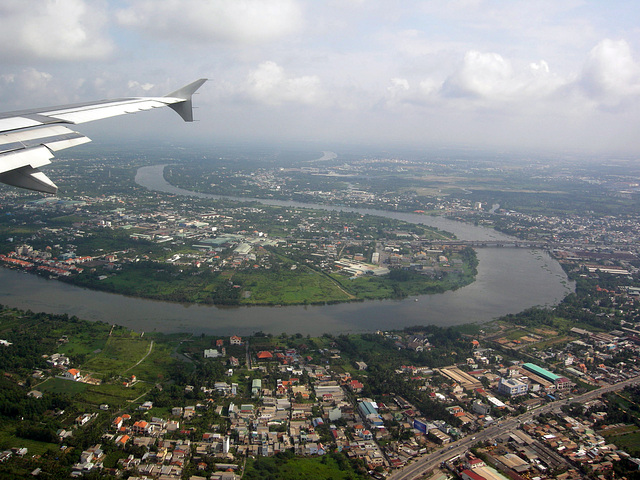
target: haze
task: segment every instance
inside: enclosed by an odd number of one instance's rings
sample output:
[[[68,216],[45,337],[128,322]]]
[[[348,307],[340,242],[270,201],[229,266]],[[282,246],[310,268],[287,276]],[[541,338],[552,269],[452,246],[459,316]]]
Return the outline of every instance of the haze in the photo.
[[[163,0],[110,1],[70,0],[4,0],[0,6],[0,109],[10,110],[124,96],[163,95],[199,77],[211,78],[196,98],[198,124],[183,125],[173,112],[146,113],[80,128],[86,134],[104,137],[179,139],[183,142],[261,141],[333,143],[507,149],[638,155],[640,138],[636,133],[640,112],[639,3],[635,1],[475,0],[425,1],[358,0]]]

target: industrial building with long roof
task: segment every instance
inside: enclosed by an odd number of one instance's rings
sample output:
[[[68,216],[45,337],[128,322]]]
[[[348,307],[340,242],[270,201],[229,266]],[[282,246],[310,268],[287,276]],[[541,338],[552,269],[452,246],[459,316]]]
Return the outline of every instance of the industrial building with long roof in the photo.
[[[557,382],[555,381],[561,378],[561,377],[547,370],[532,363],[524,363],[523,368],[551,382]]]

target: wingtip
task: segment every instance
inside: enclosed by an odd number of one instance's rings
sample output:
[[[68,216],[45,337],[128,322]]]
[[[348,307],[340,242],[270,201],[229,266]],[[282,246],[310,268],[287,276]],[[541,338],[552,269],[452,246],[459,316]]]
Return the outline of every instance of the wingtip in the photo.
[[[164,96],[166,97],[179,98],[185,100],[190,100],[191,96],[209,79],[205,78],[201,78],[175,91]]]

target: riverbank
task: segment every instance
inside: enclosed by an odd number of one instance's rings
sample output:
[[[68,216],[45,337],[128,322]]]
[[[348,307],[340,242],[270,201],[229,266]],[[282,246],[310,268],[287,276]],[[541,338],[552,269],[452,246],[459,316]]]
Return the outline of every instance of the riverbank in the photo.
[[[221,307],[172,303],[129,297],[91,290],[6,269],[0,269],[0,304],[32,311],[74,315],[88,320],[119,324],[138,331],[181,332],[213,334],[245,335],[260,331],[267,333],[298,332],[305,335],[321,335],[326,332],[339,333],[362,332],[422,325],[446,326],[468,323],[483,323],[503,315],[522,311],[536,305],[555,305],[573,290],[573,286],[558,263],[544,252],[521,249],[484,248],[477,251],[479,263],[476,281],[464,287],[441,294],[412,297],[402,300],[379,300],[332,305],[275,307]]]

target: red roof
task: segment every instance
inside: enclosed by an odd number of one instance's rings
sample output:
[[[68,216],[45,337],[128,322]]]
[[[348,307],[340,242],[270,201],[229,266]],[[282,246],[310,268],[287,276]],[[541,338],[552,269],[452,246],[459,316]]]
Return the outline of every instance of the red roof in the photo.
[[[467,469],[461,473],[466,475],[473,480],[487,480],[486,478],[476,473],[471,470]]]
[[[273,355],[268,351],[262,351],[257,354],[257,358],[260,359],[269,359],[273,358]]]

